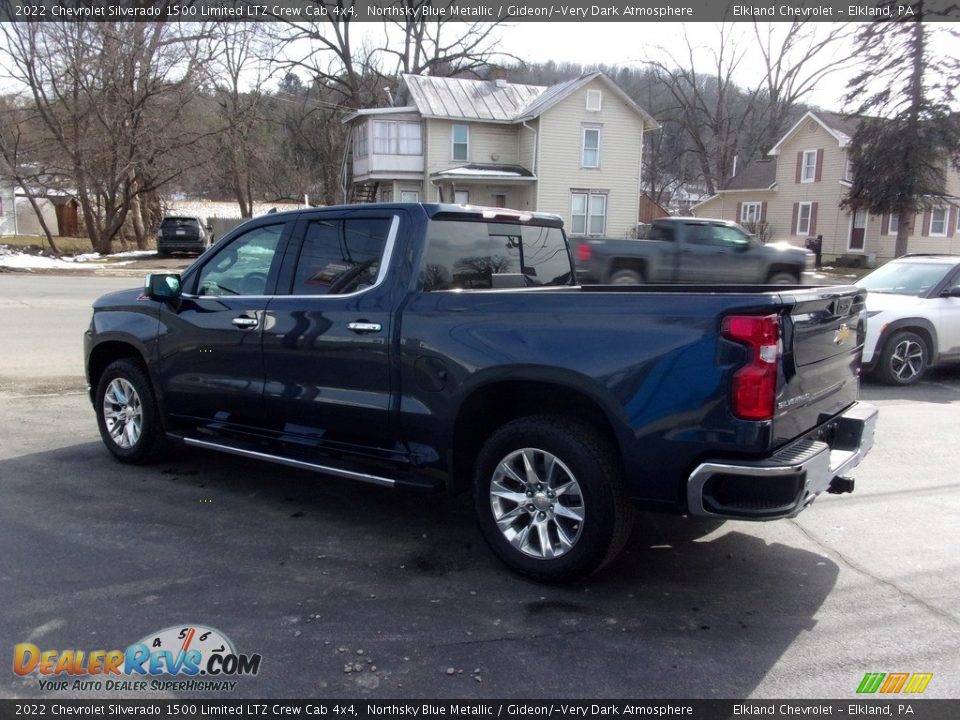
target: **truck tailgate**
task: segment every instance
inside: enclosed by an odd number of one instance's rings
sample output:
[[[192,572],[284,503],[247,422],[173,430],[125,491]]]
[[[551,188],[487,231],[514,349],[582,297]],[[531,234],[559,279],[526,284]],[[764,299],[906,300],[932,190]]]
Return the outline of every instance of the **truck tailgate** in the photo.
[[[865,303],[866,291],[852,286],[834,286],[784,292],[782,298],[786,311],[783,321],[783,352],[782,375],[778,389],[774,422],[774,444],[780,445],[810,430],[843,410],[857,399],[866,317]]]

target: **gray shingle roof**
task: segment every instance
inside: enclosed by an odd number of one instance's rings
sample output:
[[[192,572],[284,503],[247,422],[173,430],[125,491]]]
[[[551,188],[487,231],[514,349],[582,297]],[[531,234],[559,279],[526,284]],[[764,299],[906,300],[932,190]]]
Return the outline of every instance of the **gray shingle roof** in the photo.
[[[859,118],[842,115],[838,113],[823,111],[815,111],[815,113],[821,120],[825,124],[837,133],[852,138],[860,122]]]
[[[776,180],[777,162],[775,158],[769,158],[754,161],[746,164],[736,175],[728,180],[723,189],[728,190],[753,190],[768,189]]]
[[[521,110],[548,88],[540,86],[508,83],[501,87],[494,81],[486,81],[407,74],[403,76],[413,102],[425,117],[478,120],[498,122],[513,122]]]

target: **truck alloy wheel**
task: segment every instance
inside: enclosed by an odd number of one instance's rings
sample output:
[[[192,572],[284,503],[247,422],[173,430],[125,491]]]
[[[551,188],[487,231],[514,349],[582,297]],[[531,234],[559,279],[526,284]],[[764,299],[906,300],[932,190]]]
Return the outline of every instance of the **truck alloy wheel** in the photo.
[[[505,539],[523,553],[531,557],[547,559],[561,556],[573,548],[581,534],[585,510],[580,488],[573,474],[561,460],[549,452],[533,448],[523,448],[507,455],[497,466],[489,487],[490,502],[495,521]]]
[[[131,359],[120,359],[110,364],[99,378],[94,403],[99,429],[105,445],[114,456],[123,462],[137,464],[154,460],[167,446],[150,381],[139,364]]]
[[[590,425],[561,416],[532,416],[512,421],[495,432],[485,443],[477,459],[474,482],[475,506],[481,531],[493,551],[512,569],[537,579],[551,581],[570,580],[587,575],[613,559],[622,547],[631,528],[632,509],[624,497],[621,470],[612,443]]]
[[[102,404],[102,412],[107,431],[112,441],[123,449],[131,449],[139,442],[142,431],[143,415],[140,397],[130,382],[121,376],[110,381],[106,389]]]

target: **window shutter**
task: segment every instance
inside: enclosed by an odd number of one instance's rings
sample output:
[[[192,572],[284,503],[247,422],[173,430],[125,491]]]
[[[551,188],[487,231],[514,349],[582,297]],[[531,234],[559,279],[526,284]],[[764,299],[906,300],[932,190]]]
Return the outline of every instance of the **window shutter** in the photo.
[[[793,203],[792,216],[791,235],[796,237],[797,233],[797,229],[799,212],[799,203]]]
[[[822,148],[817,150],[816,158],[815,177],[815,181],[817,182],[821,181],[822,173],[823,157],[824,151]]]
[[[909,216],[907,231],[907,235],[911,236],[915,233],[916,229],[916,224],[917,214],[912,212]]]
[[[765,224],[767,213],[767,202],[763,201],[761,204],[760,222]]]
[[[947,237],[953,237],[955,228],[957,223],[958,207],[952,207],[947,214],[948,215],[947,222],[948,226],[947,231]]]
[[[922,237],[929,237],[930,233],[930,229],[932,214],[931,210],[928,209],[923,212],[922,227]]]
[[[736,206],[736,222],[742,222],[742,208],[743,202],[738,202]]]
[[[796,170],[795,177],[795,181],[798,185],[801,181],[801,177],[803,162],[803,152],[798,152],[797,155]]]
[[[881,228],[880,232],[884,235],[889,234],[890,230],[890,214],[884,213],[882,216],[881,224]]]
[[[816,227],[817,215],[818,203],[814,201],[811,205],[810,216],[809,229],[808,236],[816,236]]]

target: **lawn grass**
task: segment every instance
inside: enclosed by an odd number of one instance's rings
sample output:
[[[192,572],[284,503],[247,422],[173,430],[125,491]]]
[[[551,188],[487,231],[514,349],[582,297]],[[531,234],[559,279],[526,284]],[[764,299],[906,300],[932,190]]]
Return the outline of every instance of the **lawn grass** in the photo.
[[[14,236],[0,237],[0,245],[6,245],[12,248],[31,251],[37,251],[41,250],[46,254],[51,253],[49,244],[44,236]],[[93,252],[91,241],[87,238],[79,237],[55,237],[54,241],[62,255],[73,255]],[[122,252],[123,249],[118,242],[114,242],[114,252]],[[126,249],[130,250],[136,250],[135,245]]]
[[[50,250],[49,244],[44,236],[28,236],[16,235],[0,237],[0,244],[23,250],[42,250],[47,254]],[[62,254],[75,254],[92,252],[91,241],[87,238],[61,237],[55,237],[54,241]]]

